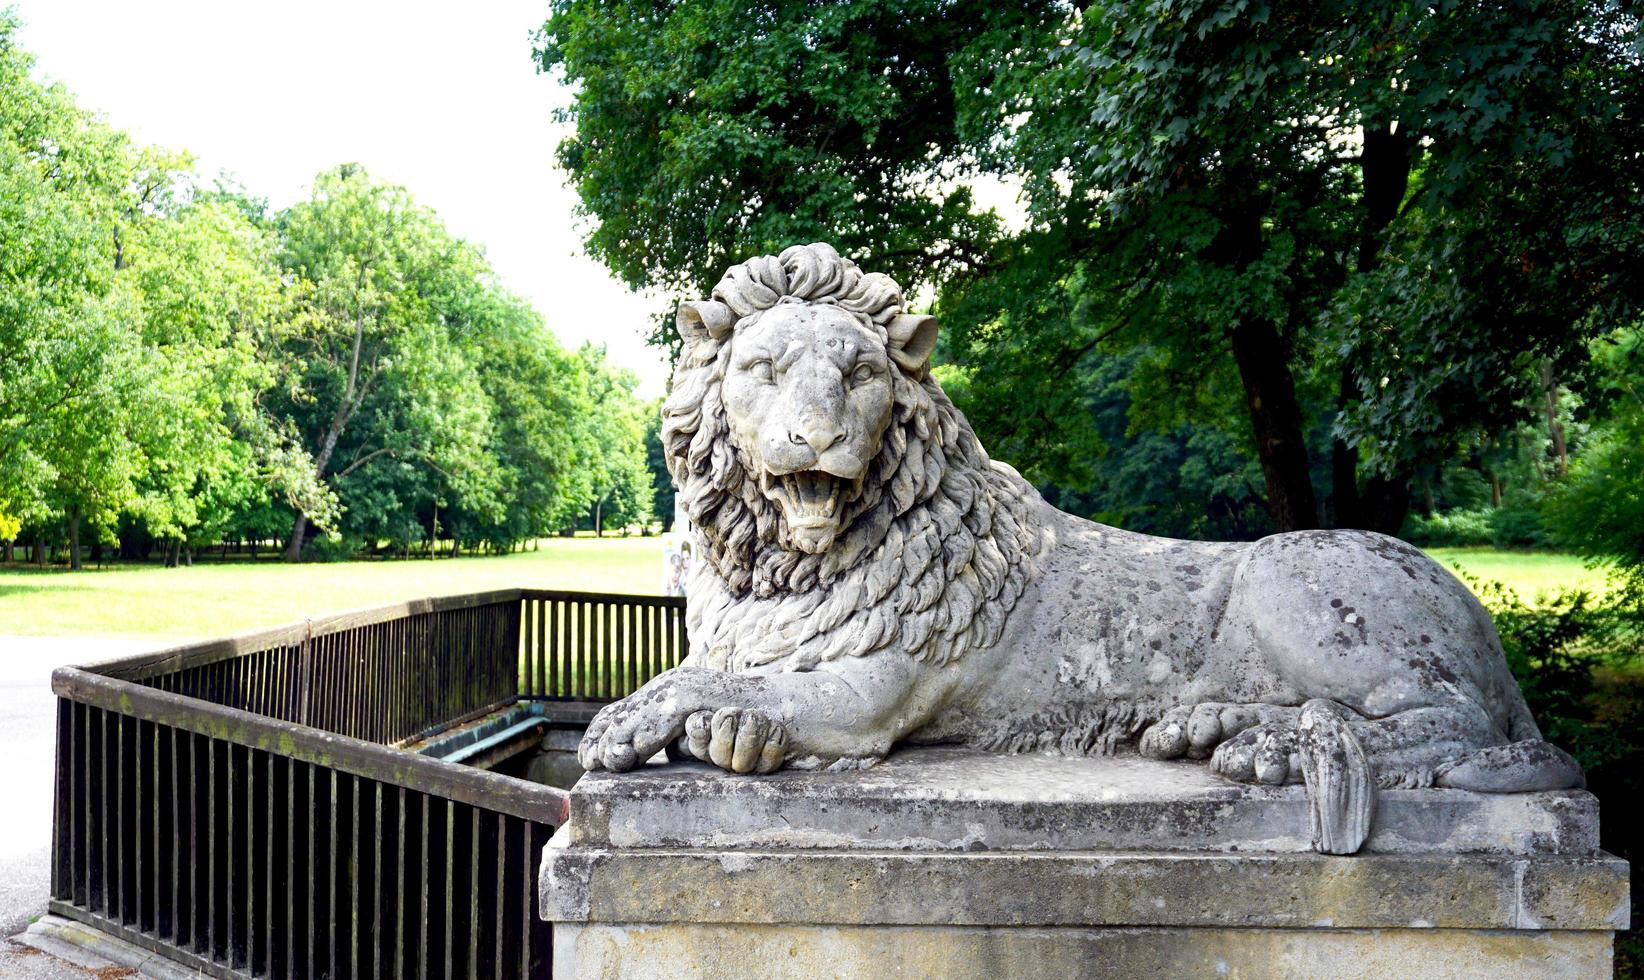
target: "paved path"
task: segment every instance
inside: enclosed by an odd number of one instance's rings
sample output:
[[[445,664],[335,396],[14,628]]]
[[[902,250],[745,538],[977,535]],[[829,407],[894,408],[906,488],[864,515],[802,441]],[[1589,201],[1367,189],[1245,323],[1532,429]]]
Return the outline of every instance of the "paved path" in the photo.
[[[169,645],[165,638],[23,637],[0,634],[0,942],[24,930],[32,919],[44,913],[49,891],[49,851],[51,836],[55,703],[50,691],[50,674],[57,666],[88,663]]]

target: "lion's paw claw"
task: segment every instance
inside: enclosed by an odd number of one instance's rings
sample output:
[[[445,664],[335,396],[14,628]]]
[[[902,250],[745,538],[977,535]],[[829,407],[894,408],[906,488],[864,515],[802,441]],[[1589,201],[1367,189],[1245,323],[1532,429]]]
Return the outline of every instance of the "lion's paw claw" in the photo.
[[[1211,757],[1211,769],[1224,777],[1241,782],[1274,785],[1301,781],[1302,771],[1297,745],[1297,728],[1293,722],[1271,722],[1246,729],[1218,745]]]
[[[699,711],[686,718],[684,735],[680,738],[677,748],[682,753],[734,773],[768,773],[779,769],[786,760],[788,736],[785,728],[758,710],[726,707],[713,711]]]

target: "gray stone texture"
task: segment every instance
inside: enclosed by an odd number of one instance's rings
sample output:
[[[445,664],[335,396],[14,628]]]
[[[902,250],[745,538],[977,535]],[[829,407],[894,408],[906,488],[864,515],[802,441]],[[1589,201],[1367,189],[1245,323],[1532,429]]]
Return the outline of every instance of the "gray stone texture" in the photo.
[[[1415,976],[1466,976],[1594,976],[1608,969],[1610,933],[1628,924],[1627,863],[1598,851],[1596,802],[1582,790],[1500,796],[1435,788],[1384,791],[1365,850],[1352,858],[1311,853],[1306,800],[1301,786],[1235,786],[1190,763],[1124,758],[1004,757],[968,749],[938,747],[900,751],[869,771],[738,777],[701,763],[654,764],[627,775],[589,774],[572,791],[571,818],[544,851],[539,911],[556,925],[556,974],[570,977],[710,974],[715,976],[1074,975],[1101,966],[1102,975],[1378,975],[1396,964]]]
[[[871,769],[818,775],[789,771],[749,780],[697,762],[647,766],[626,774],[590,773],[577,784],[567,835],[574,846],[627,848],[686,847],[979,851],[1060,850],[1301,853],[1311,850],[1307,802],[1302,785],[1252,786],[1232,783],[1191,762],[1117,757],[1004,756],[944,746],[899,751]],[[1591,854],[1598,846],[1598,804],[1585,790],[1502,795],[1431,788],[1383,791],[1367,853]]]
[[[1089,930],[885,927],[846,929],[782,926],[587,925],[555,927],[555,976],[647,980],[658,977],[758,977],[762,980],[880,980],[887,977],[1060,978],[1306,977],[1310,980],[1355,980],[1393,976],[1440,980],[1546,977],[1599,978],[1613,974],[1612,952],[1605,934],[1495,931],[1458,936],[1447,930],[1308,930],[1135,928]]]

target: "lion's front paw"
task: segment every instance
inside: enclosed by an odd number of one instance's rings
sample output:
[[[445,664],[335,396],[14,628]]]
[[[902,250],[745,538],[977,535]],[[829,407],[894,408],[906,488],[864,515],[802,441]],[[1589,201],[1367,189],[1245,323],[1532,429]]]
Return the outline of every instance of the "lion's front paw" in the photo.
[[[1279,721],[1248,728],[1217,746],[1211,758],[1211,769],[1224,777],[1241,782],[1275,785],[1302,781],[1302,768],[1298,748],[1298,728],[1295,722]]]
[[[672,699],[657,696],[657,692],[644,690],[601,709],[590,724],[578,747],[578,760],[585,770],[628,771],[666,746],[679,733],[682,720]]]
[[[713,711],[699,711],[686,718],[684,734],[677,745],[683,753],[735,773],[768,773],[778,770],[786,759],[788,740],[786,729],[759,710],[726,707]]]

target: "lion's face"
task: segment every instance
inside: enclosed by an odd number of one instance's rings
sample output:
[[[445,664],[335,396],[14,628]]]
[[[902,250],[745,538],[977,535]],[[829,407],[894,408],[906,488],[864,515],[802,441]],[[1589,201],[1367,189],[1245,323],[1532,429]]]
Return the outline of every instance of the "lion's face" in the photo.
[[[863,481],[892,417],[894,365],[880,337],[836,306],[783,303],[735,333],[721,393],[733,442],[751,462],[762,493],[776,504],[783,521],[781,533],[785,545],[811,554],[825,551],[839,534],[848,507],[861,494]]]

